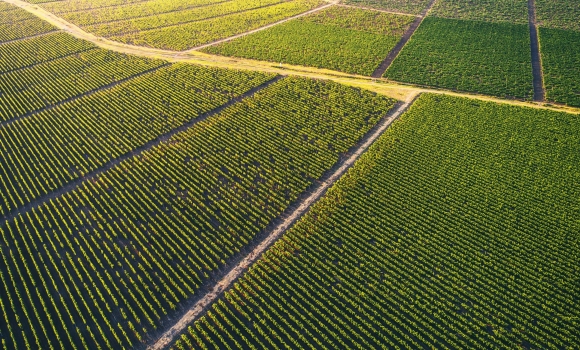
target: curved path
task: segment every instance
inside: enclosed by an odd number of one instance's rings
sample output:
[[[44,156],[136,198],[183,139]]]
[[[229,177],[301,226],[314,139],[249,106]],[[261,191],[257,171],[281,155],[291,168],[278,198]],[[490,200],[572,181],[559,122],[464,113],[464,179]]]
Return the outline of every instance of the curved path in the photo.
[[[320,199],[335,182],[339,180],[358,159],[384,132],[411,104],[416,96],[414,95],[404,103],[400,103],[385,117],[380,121],[378,125],[357,147],[351,155],[324,181],[307,197],[299,202],[294,210],[279,224],[244,258],[236,265],[231,268],[224,277],[215,284],[213,288],[200,299],[168,330],[152,345],[147,349],[152,350],[161,350],[170,346],[177,336],[181,334],[188,326],[204,313],[207,308],[219,297],[234,284],[250,266],[259,259],[266,250],[271,246],[299,219],[308,211],[310,207]]]
[[[21,0],[1,0],[20,7],[32,13],[59,28],[80,39],[92,42],[96,46],[116,52],[151,58],[162,59],[172,62],[182,62],[217,67],[246,70],[260,71],[285,75],[291,75],[317,79],[332,80],[347,85],[363,88],[384,95],[401,100],[405,100],[410,96],[422,92],[427,92],[466,97],[499,103],[562,111],[575,114],[580,114],[580,108],[571,107],[504,99],[485,95],[455,92],[441,89],[419,87],[408,84],[396,83],[380,78],[373,78],[324,69],[292,65],[280,66],[274,63],[255,60],[227,57],[207,54],[197,51],[181,52],[156,49],[120,43],[93,35],[36,5],[31,4]]]

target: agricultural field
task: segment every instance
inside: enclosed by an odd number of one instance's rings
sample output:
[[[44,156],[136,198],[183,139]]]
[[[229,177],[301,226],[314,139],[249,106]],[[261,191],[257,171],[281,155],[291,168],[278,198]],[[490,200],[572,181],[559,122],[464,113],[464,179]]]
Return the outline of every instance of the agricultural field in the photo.
[[[578,324],[580,305],[578,290],[580,271],[580,188],[578,184],[578,165],[580,161],[580,124],[577,116],[557,112],[503,105],[464,98],[425,94],[386,132],[341,180],[291,229],[273,246],[182,336],[172,349],[309,348],[328,349],[425,348],[484,349],[507,348],[545,349],[552,348],[573,348],[580,343]]]
[[[430,0],[343,0],[342,3],[349,5],[371,8],[388,11],[419,15],[429,4]]]
[[[475,21],[427,17],[386,72],[385,77],[392,80],[456,90],[472,92],[510,98],[530,99],[533,95],[531,58],[530,53],[530,37],[527,25],[515,25],[507,23],[491,23]]]
[[[574,31],[557,29],[539,28],[540,36],[542,60],[547,99],[553,101],[580,107],[580,31]]]
[[[8,42],[24,38],[36,36],[48,33],[56,30],[56,28],[44,21],[39,19],[28,12],[19,8],[10,7],[4,8],[0,7],[0,44],[4,44]]]
[[[573,0],[535,0],[537,17],[538,24],[543,27],[557,29],[580,31],[580,2]]]
[[[269,61],[337,70],[344,72],[370,76],[396,44],[410,24],[414,20],[414,16],[405,16],[373,11],[339,7],[330,8],[235,40],[215,46],[208,47],[205,52],[222,55],[256,59]]]
[[[506,22],[516,24],[528,24],[528,14],[527,1],[523,0],[472,0],[468,1],[462,0],[438,0],[431,11],[429,15],[445,18],[472,20],[490,22]]]
[[[280,20],[305,12],[323,4],[323,0],[234,0],[230,1],[214,0],[189,0],[177,2],[162,0],[155,0],[126,2],[110,1],[67,0],[41,5],[47,10],[57,14],[64,19],[79,26],[88,32],[117,41],[130,44],[181,51],[261,27]]]

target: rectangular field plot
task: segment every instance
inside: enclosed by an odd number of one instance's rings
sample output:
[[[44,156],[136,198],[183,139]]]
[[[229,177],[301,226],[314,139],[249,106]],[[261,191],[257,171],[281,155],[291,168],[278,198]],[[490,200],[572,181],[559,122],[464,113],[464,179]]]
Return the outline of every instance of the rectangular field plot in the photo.
[[[536,6],[536,15],[538,24],[542,27],[580,31],[580,2],[576,0],[535,0]]]
[[[580,32],[567,30],[539,28],[542,61],[547,100],[554,101],[580,107]]]
[[[580,189],[578,181],[580,158],[580,121],[576,115],[435,95],[423,95],[361,158],[349,172],[228,291],[188,331],[172,349],[236,348],[311,349],[503,349],[512,348],[543,349],[572,348],[580,343],[578,283],[580,260]]]
[[[65,19],[96,35],[125,43],[180,51],[238,34],[308,11],[325,3],[321,0],[193,0],[179,1],[155,0],[120,3],[114,2],[110,5],[92,3],[84,0],[78,1],[69,0],[67,1],[44,5],[45,9],[55,12]]]
[[[405,16],[379,12],[341,7],[333,7],[314,14],[250,35],[206,49],[205,52],[229,56],[249,58],[329,69],[370,76],[399,40],[405,30],[413,20],[414,16]]]
[[[528,24],[528,9],[526,0],[471,0],[467,1],[463,0],[438,0],[429,14],[437,17],[483,21],[490,22],[507,22],[517,24]]]
[[[48,202],[26,214],[0,225],[0,305],[3,317],[0,330],[7,348],[97,348],[118,349],[136,346],[163,323],[168,325],[168,315],[174,320],[186,303],[212,275],[250,242],[276,217],[306,189],[318,179],[392,108],[394,101],[369,92],[328,82],[291,78],[285,78],[208,118],[137,156],[124,161],[74,190]],[[197,114],[184,108],[191,99],[182,99],[183,94],[191,93],[208,103],[215,103],[211,87],[199,88],[196,84],[200,77],[181,75],[184,79],[176,79],[177,71],[167,73],[165,84],[174,84],[173,94],[165,96],[147,89],[144,95],[157,99],[163,105],[158,108],[145,105],[135,109],[134,120],[156,120],[161,126],[175,118]],[[117,116],[107,122],[97,120],[103,127],[102,133],[117,130],[140,137],[141,130],[125,124],[131,116]],[[224,74],[209,70],[207,75],[224,77],[224,87],[233,86]],[[68,143],[67,147],[82,154],[85,147]],[[118,108],[125,109],[125,100],[114,100]],[[124,89],[119,93],[131,99],[131,90]],[[98,105],[77,106],[98,111]]]
[[[419,15],[428,5],[431,0],[343,0],[342,3],[356,6],[374,8],[381,10],[396,12],[399,12]]]
[[[503,97],[528,99],[533,96],[529,30],[527,25],[514,25],[507,23],[492,23],[427,17],[408,43],[384,75],[393,80],[463,91],[475,92]]]

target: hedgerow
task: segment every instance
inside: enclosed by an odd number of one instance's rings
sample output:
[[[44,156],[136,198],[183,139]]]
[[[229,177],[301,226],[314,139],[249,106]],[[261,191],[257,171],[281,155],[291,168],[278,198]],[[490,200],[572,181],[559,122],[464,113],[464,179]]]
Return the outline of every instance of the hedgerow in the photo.
[[[542,63],[547,99],[553,101],[580,107],[580,32],[559,29],[539,28]]]
[[[427,17],[384,75],[389,79],[456,90],[473,92],[511,98],[531,99],[533,93],[529,30],[527,25],[515,25],[507,23],[492,23]]]
[[[139,344],[170,315],[179,314],[184,301],[194,295],[216,269],[221,268],[308,187],[319,178],[393,106],[393,101],[362,90],[345,87],[331,82],[286,78],[179,134],[137,157],[124,162],[78,188],[0,226],[0,281],[0,301],[5,321],[0,323],[0,330],[8,347],[119,348]],[[100,121],[107,133],[117,130],[128,121],[123,115],[117,117],[119,125],[113,125],[114,120]],[[162,97],[148,89],[148,96],[172,106],[176,100]],[[209,89],[195,90],[196,95],[210,101],[214,99]],[[194,79],[175,81],[189,91]],[[126,126],[136,139],[143,131]],[[144,118],[155,117],[157,113],[142,114],[144,106],[139,114]],[[84,152],[83,148],[70,144],[69,148]],[[192,115],[179,107],[180,114]],[[118,101],[117,106],[123,108],[125,101]]]
[[[400,39],[403,33],[415,17],[339,7],[332,8],[250,35],[203,50],[206,52],[223,55],[266,60],[276,62],[318,67],[370,76]]]
[[[580,125],[574,115],[438,95],[423,95],[371,148],[339,182],[291,229],[258,260],[188,331],[175,345],[173,349],[236,348],[310,349],[445,348],[463,349],[530,348],[570,348],[579,343],[578,322],[580,307],[578,296],[580,208],[580,188],[576,185],[580,160]]]

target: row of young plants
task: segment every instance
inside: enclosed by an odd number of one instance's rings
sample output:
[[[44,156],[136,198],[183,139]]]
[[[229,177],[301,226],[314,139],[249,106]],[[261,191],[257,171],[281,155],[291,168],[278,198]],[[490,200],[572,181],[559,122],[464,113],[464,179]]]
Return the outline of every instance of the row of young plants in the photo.
[[[548,100],[580,107],[580,31],[544,28],[542,26],[539,30],[542,62],[544,81],[546,92],[546,97]]]
[[[132,33],[182,25],[228,15],[240,12],[249,11],[287,2],[289,0],[232,0],[234,1],[221,2],[212,6],[199,7],[187,10],[162,14],[155,14],[150,16],[128,19],[121,18],[121,20],[110,23],[99,23],[84,27],[85,30],[94,34],[107,37],[119,35],[126,35]]]
[[[389,79],[417,84],[485,94],[508,98],[532,99],[533,95],[529,29],[527,25],[518,25],[507,23],[493,23],[432,17],[427,17],[384,75]]]
[[[311,15],[276,26],[272,28],[225,43],[207,48],[205,52],[222,55],[248,58],[323,68],[370,76],[400,39],[405,30],[413,20],[414,16],[403,16],[380,12],[342,7],[332,7]]]
[[[93,49],[23,69],[3,74],[0,83],[0,121],[5,121],[24,116],[86,93],[94,91],[119,81],[147,71],[165,64],[160,60],[153,60],[119,54],[99,49]]]
[[[324,3],[322,0],[293,0],[283,2],[279,4],[231,14],[194,22],[125,34],[111,36],[110,39],[136,45],[181,51],[246,32],[310,10]]]
[[[182,15],[180,14],[191,13],[189,20],[193,20],[199,17],[195,15],[201,11],[201,15],[205,9],[210,9],[224,2],[224,0],[190,0],[178,2],[174,2],[163,0],[154,0],[150,1],[124,4],[117,6],[100,8],[84,11],[78,11],[59,14],[66,20],[82,26],[92,25],[102,23],[123,21],[140,18],[147,18],[153,16],[162,16],[166,18],[166,21],[171,18],[171,14]],[[238,1],[234,0],[225,3],[235,3]]]
[[[37,114],[19,120],[0,128],[0,148],[5,156],[0,159],[0,190],[1,196],[0,213],[7,214],[37,198],[57,190],[71,181],[82,177],[114,159],[224,104],[232,99],[273,78],[273,75],[259,73],[207,68],[181,64],[177,64],[156,70],[110,88],[68,102]]]
[[[1,274],[0,299],[4,320],[0,325],[3,340],[8,347],[67,348],[119,348],[138,344],[160,325],[165,316],[171,315],[209,279],[212,272],[221,267],[247,244],[309,186],[320,177],[392,107],[394,101],[371,93],[329,82],[287,78],[279,81],[137,157],[124,162],[74,190],[2,225],[0,229]]]
[[[0,74],[1,74],[28,67],[41,63],[51,61],[63,57],[89,50],[95,48],[94,44],[81,40],[77,39],[63,32],[55,32],[37,37],[6,43],[0,45]]]
[[[437,95],[423,95],[369,150],[341,180],[279,241],[176,342],[173,349],[292,349],[459,348],[463,349],[528,348],[557,349],[572,348],[580,342],[580,299],[577,292],[580,272],[580,188],[576,186],[580,161],[580,125],[574,115]]]

